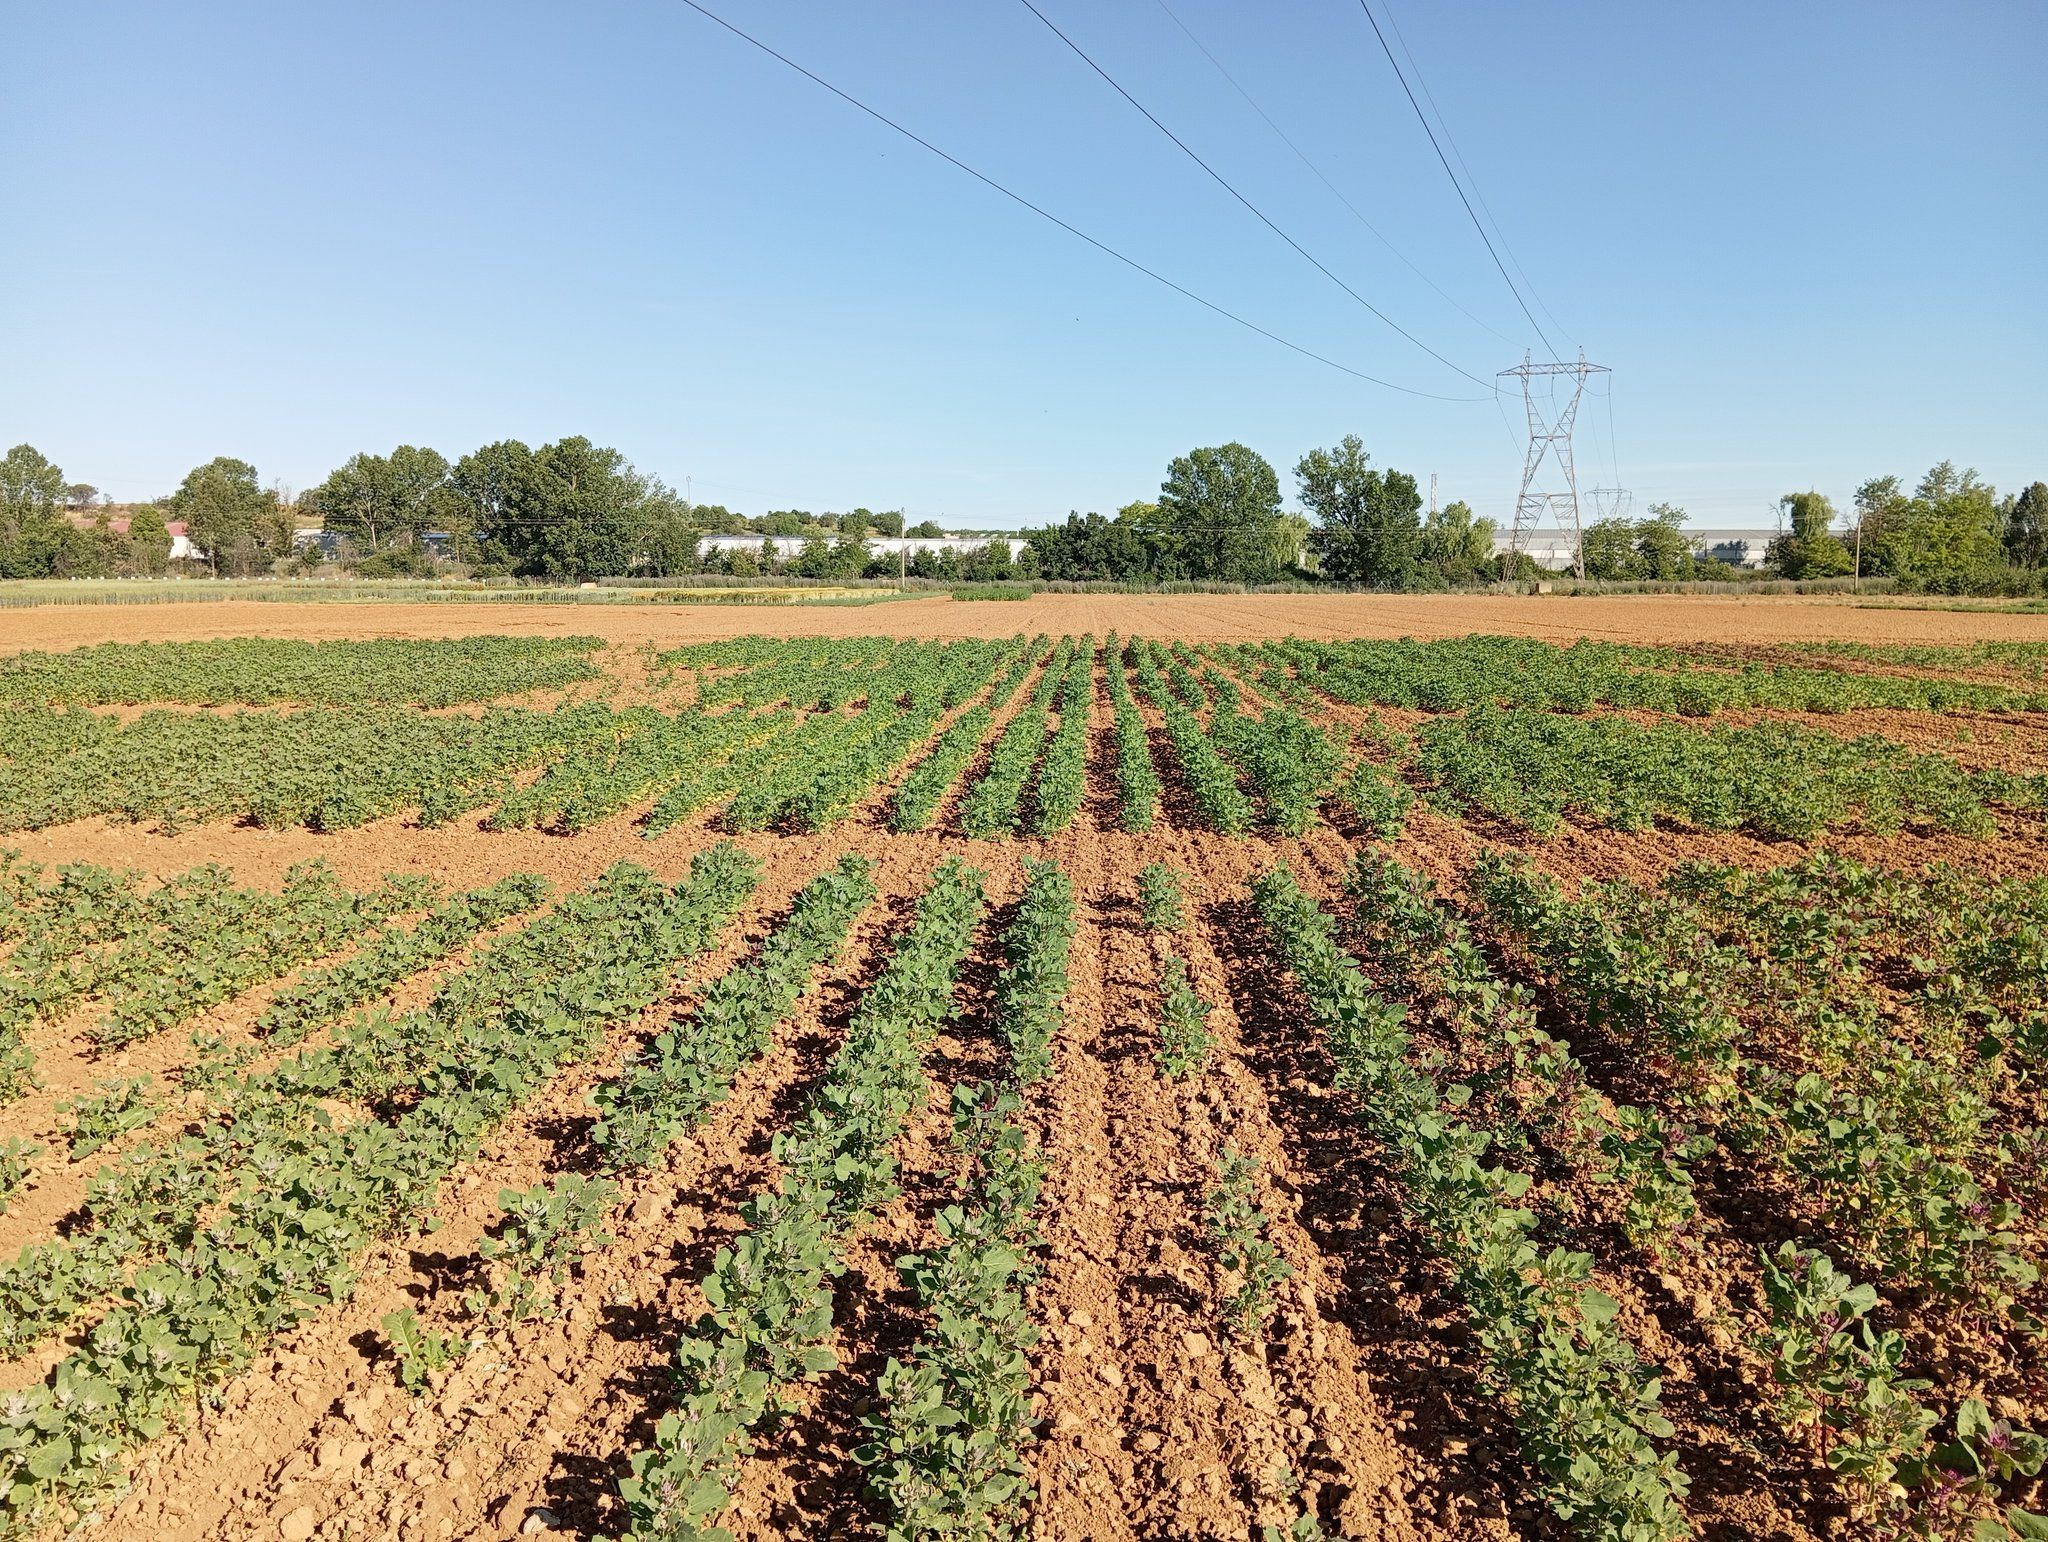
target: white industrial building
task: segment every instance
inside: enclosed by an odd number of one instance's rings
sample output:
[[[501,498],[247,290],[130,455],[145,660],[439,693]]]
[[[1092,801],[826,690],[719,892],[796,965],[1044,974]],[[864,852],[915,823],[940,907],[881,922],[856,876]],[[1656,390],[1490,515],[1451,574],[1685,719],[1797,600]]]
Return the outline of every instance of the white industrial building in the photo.
[[[901,553],[912,559],[921,553],[947,551],[962,556],[981,550],[996,541],[1006,541],[1013,561],[1028,544],[1022,537],[981,536],[912,537],[867,536],[861,542],[871,557],[896,557]],[[778,559],[787,559],[801,550],[808,535],[765,536],[760,534],[713,534],[700,537],[699,555],[740,551],[760,552],[766,542],[773,540]],[[809,532],[830,541],[838,538],[833,532]]]
[[[1778,536],[1776,530],[1752,529],[1702,529],[1683,532],[1696,557],[1726,563],[1737,568],[1754,569],[1764,565],[1769,544]],[[1557,572],[1571,568],[1576,560],[1571,532],[1544,528],[1527,534],[1523,549],[1541,567]],[[1504,530],[1495,532],[1494,549],[1496,557],[1510,550],[1510,534]]]

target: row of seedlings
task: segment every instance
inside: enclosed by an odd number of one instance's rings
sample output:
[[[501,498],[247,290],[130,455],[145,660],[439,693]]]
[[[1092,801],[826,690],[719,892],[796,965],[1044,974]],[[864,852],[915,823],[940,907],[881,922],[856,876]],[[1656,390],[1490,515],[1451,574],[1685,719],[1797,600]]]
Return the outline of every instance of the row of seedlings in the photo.
[[[901,834],[929,828],[942,801],[975,756],[995,718],[1009,703],[1049,646],[1042,635],[1022,647],[984,701],[960,715],[935,742],[930,751],[908,775],[896,793],[890,826]]]
[[[971,1536],[1003,1541],[1022,1535],[1031,1489],[1025,1454],[1032,1432],[1031,1353],[1039,1338],[1024,1295],[1036,1271],[1031,1255],[1041,1242],[1036,1213],[1045,1171],[1044,1159],[1024,1121],[1025,1102],[1052,1072],[1076,922],[1073,885],[1053,863],[1026,861],[1024,888],[1002,936],[995,1019],[1010,1060],[1006,1082],[956,1084],[952,1097],[955,1148],[968,1164],[962,1200],[937,1215],[938,1248],[899,1259],[898,1268],[930,1322],[903,1359],[891,1358],[881,1375],[860,1458],[885,1511],[884,1532],[891,1537]]]
[[[1160,796],[1160,783],[1152,759],[1148,731],[1130,691],[1125,662],[1125,646],[1114,633],[1108,641],[1106,679],[1115,722],[1119,821],[1126,832],[1141,833],[1150,831],[1155,823]]]
[[[1093,672],[1097,644],[1089,635],[1074,649],[1059,688],[1059,726],[1048,743],[1038,769],[1029,828],[1033,835],[1048,836],[1067,828],[1079,812],[1085,795],[1089,720],[1093,696]]]
[[[1200,685],[1179,661],[1142,639],[1134,639],[1129,650],[1141,694],[1160,712],[1183,779],[1198,816],[1211,828],[1223,834],[1244,834],[1254,824],[1255,810],[1228,762],[1224,760],[1203,726],[1196,710],[1206,699]],[[1171,683],[1161,671],[1159,659],[1165,656],[1176,673]]]
[[[620,864],[529,927],[497,943],[446,985],[422,1013],[359,1020],[334,1047],[302,1052],[262,1077],[267,1091],[311,1105],[326,1097],[356,1102],[374,1115],[339,1124],[321,1116],[311,1137],[282,1157],[259,1153],[199,1234],[166,1261],[141,1269],[48,1379],[0,1406],[0,1528],[24,1531],[89,1510],[118,1484],[122,1455],[179,1419],[194,1394],[239,1372],[272,1338],[350,1292],[362,1254],[374,1241],[426,1220],[439,1184],[556,1071],[595,1050],[606,1029],[660,998],[680,960],[707,951],[755,885],[758,868],[742,851],[722,845],[697,856],[688,879],[673,889],[631,864]]]
[[[740,1207],[747,1231],[720,1253],[700,1286],[709,1310],[679,1336],[675,1371],[678,1405],[657,1427],[654,1446],[635,1454],[621,1486],[635,1537],[711,1538],[758,1429],[788,1409],[795,1385],[832,1369],[832,1280],[852,1234],[896,1191],[893,1145],[928,1090],[921,1055],[953,1013],[955,980],[983,908],[982,874],[951,858],[938,869],[887,964],[866,993],[842,1046],[799,1123],[774,1141],[783,1177]]]
[[[1464,1103],[1466,1088],[1441,1085],[1413,1063],[1402,1009],[1378,995],[1334,937],[1335,925],[1282,866],[1254,883],[1254,903],[1282,961],[1295,978],[1337,1070],[1339,1084],[1357,1095],[1358,1116],[1385,1148],[1404,1184],[1407,1205],[1422,1234],[1446,1262],[1550,1508],[1584,1537],[1645,1542],[1691,1534],[1682,1501],[1689,1485],[1674,1456],[1656,1445],[1673,1430],[1658,1410],[1658,1382],[1614,1322],[1619,1304],[1587,1283],[1593,1263],[1585,1253],[1540,1248],[1532,1238],[1538,1218],[1518,1201],[1528,1188],[1528,1175],[1484,1163],[1488,1137],[1445,1111]]]
[[[996,838],[1016,833],[1019,805],[1050,731],[1050,707],[1076,651],[1076,640],[1070,637],[1061,639],[1025,706],[1011,718],[991,749],[987,765],[959,801],[959,817],[963,833],[973,838]]]

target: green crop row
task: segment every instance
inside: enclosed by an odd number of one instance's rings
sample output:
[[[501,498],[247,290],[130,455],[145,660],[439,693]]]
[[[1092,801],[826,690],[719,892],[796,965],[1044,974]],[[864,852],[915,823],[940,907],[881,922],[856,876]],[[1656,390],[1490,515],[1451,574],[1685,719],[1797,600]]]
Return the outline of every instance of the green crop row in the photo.
[[[788,1015],[818,967],[837,956],[855,919],[875,896],[868,860],[851,853],[797,894],[787,917],[750,960],[727,972],[709,986],[687,1020],[660,1034],[615,1077],[601,1084],[591,1096],[600,1116],[591,1135],[609,1167],[622,1171],[648,1167],[673,1140],[696,1125],[726,1096],[739,1069],[766,1051],[775,1025]]]
[[[1332,922],[1280,867],[1253,886],[1258,912],[1321,1029],[1343,1085],[1356,1094],[1360,1116],[1398,1162],[1412,1215],[1450,1267],[1493,1378],[1506,1399],[1548,1505],[1582,1535],[1619,1542],[1647,1542],[1690,1534],[1681,1502],[1688,1484],[1674,1457],[1654,1444],[1672,1430],[1657,1408],[1659,1385],[1615,1324],[1616,1302],[1587,1284],[1593,1262],[1586,1254],[1540,1249],[1532,1239],[1535,1214],[1514,1202],[1527,1190],[1528,1176],[1482,1163],[1487,1137],[1442,1111],[1463,1098],[1412,1066],[1401,1011],[1371,990],[1352,959],[1334,942]]]
[[[1074,639],[1066,638],[1056,648],[1027,704],[1013,716],[997,739],[982,775],[970,785],[958,805],[963,832],[973,838],[994,838],[1015,833],[1019,803],[1048,735],[1050,698],[1063,679],[1074,652]]]
[[[1049,741],[1039,766],[1029,830],[1033,835],[1051,835],[1067,828],[1080,810],[1085,795],[1088,740],[1088,723],[1093,694],[1093,671],[1096,646],[1093,636],[1084,638],[1072,652],[1059,692],[1060,725]]]
[[[900,833],[928,829],[937,808],[977,752],[997,712],[1007,706],[1041,654],[1046,640],[1040,637],[1021,647],[984,702],[959,716],[912,771],[897,791],[890,825]]]
[[[740,1210],[747,1230],[733,1245],[720,1251],[701,1287],[709,1310],[679,1338],[676,1369],[678,1410],[659,1421],[654,1446],[631,1457],[631,1476],[621,1483],[634,1535],[672,1542],[731,1541],[716,1523],[758,1428],[787,1408],[791,1384],[833,1368],[831,1279],[846,1239],[874,1208],[895,1194],[893,1144],[927,1091],[921,1055],[953,1010],[954,984],[982,910],[982,876],[949,858],[919,902],[916,918],[865,997],[846,1039],[799,1124],[773,1142],[784,1175],[776,1188],[753,1196]]]
[[[1112,633],[1107,650],[1107,682],[1115,720],[1117,751],[1117,782],[1121,825],[1129,832],[1142,833],[1153,829],[1160,796],[1160,784],[1152,760],[1148,732],[1130,691],[1126,673],[1123,643]]]
[[[28,651],[0,659],[0,702],[22,705],[301,703],[330,705],[388,703],[443,707],[535,690],[556,689],[600,677],[589,656],[602,645],[596,637],[477,637],[439,640],[391,639],[316,641],[258,638],[207,639],[175,643],[107,643],[56,653]]]
[[[1582,717],[1485,708],[1423,724],[1417,733],[1416,772],[1450,811],[1476,810],[1547,835],[1563,815],[1631,831],[1670,819],[1708,830],[1747,830],[1808,841],[1825,831],[1854,828],[1881,835],[1911,824],[1986,838],[1997,831],[1990,805],[2033,809],[2048,799],[2048,778],[1965,771],[1943,756],[1911,752],[1881,735],[1849,739],[1790,723],[1766,722],[1747,727],[1644,724],[1618,717]]]
[[[318,1131],[299,1154],[249,1170],[204,1231],[172,1259],[140,1269],[77,1350],[59,1362],[46,1381],[0,1406],[0,1528],[26,1532],[93,1500],[115,1480],[123,1452],[164,1432],[195,1393],[245,1367],[263,1344],[351,1289],[357,1257],[373,1239],[422,1220],[438,1183],[561,1065],[590,1052],[608,1024],[641,1010],[664,990],[678,960],[706,950],[755,883],[755,866],[739,851],[723,846],[699,856],[686,883],[671,891],[642,871],[623,864],[529,928],[495,946],[398,1030],[373,1022],[353,1031],[350,1044],[304,1054],[271,1074],[270,1084],[289,1096],[373,1095],[389,1114]]]
[[[1171,663],[1177,679],[1186,682],[1180,694],[1170,688],[1155,659],[1156,648],[1140,640],[1131,645],[1132,660],[1142,693],[1161,713],[1185,783],[1201,819],[1213,829],[1224,834],[1243,834],[1254,822],[1254,810],[1229,764],[1224,760],[1186,700],[1191,695],[1197,703],[1205,699],[1200,686],[1177,659]]]
[[[1010,1055],[1008,1085],[959,1084],[953,1091],[955,1145],[970,1161],[964,1202],[945,1206],[935,1219],[939,1247],[899,1259],[898,1269],[929,1321],[905,1358],[890,1358],[880,1377],[861,1459],[886,1510],[885,1537],[895,1542],[938,1536],[974,1536],[1004,1542],[1021,1534],[1031,1478],[1023,1455],[1032,1431],[1030,1352],[1039,1339],[1023,1293],[1036,1272],[1030,1256],[1040,1240],[1034,1217],[1046,1164],[1021,1123],[1024,1093],[1052,1074],[1053,1045],[1067,991],[1069,954],[1076,927],[1073,884],[1050,862],[1026,862],[1024,889],[1001,936],[995,1023]]]
[[[445,899],[410,929],[391,928],[377,935],[355,955],[325,968],[312,971],[275,994],[252,1030],[257,1036],[282,1047],[298,1043],[318,1027],[385,993],[401,980],[433,964],[480,933],[545,901],[550,884],[533,874],[514,874],[493,884]]]

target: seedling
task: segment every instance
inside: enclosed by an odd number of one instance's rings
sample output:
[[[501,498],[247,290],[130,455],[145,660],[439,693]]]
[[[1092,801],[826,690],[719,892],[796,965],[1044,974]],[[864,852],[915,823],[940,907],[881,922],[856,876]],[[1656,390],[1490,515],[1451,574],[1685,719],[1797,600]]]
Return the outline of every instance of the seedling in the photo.
[[[1205,1025],[1211,1008],[1191,987],[1185,963],[1171,948],[1165,953],[1161,968],[1163,998],[1160,1025],[1160,1044],[1155,1058],[1163,1075],[1178,1081],[1205,1068],[1211,1040]]]
[[[468,1303],[473,1313],[488,1323],[516,1323],[552,1310],[557,1290],[566,1282],[575,1263],[590,1248],[608,1245],[610,1238],[596,1230],[619,1190],[612,1181],[565,1174],[552,1186],[543,1183],[530,1190],[501,1189],[498,1201],[505,1216],[496,1238],[486,1237],[478,1246],[491,1278],[489,1286],[472,1293]]]
[[[400,1381],[407,1391],[416,1397],[428,1390],[434,1375],[459,1360],[471,1345],[447,1333],[427,1328],[409,1305],[386,1315],[379,1320],[397,1358]]]
[[[1139,900],[1144,925],[1151,930],[1178,931],[1184,926],[1182,895],[1179,875],[1163,863],[1153,862],[1141,871],[1139,882]]]
[[[1275,1290],[1293,1271],[1263,1233],[1269,1218],[1256,1204],[1258,1162],[1227,1146],[1218,1165],[1217,1186],[1207,1197],[1204,1214],[1223,1269],[1237,1276],[1238,1286],[1222,1305],[1225,1324],[1238,1343],[1248,1346],[1257,1342],[1277,1305]]]

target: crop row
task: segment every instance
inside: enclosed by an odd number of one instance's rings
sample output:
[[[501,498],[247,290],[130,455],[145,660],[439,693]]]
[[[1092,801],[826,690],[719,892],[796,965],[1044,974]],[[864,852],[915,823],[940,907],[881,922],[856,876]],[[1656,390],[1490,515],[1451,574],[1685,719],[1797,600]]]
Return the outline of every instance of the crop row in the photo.
[[[1160,711],[1182,776],[1199,817],[1211,828],[1223,834],[1240,834],[1252,827],[1254,807],[1239,785],[1236,775],[1212,742],[1193,707],[1206,699],[1200,685],[1178,660],[1170,660],[1173,684],[1162,674],[1158,660],[1164,651],[1141,640],[1133,640],[1130,650],[1141,693]]]
[[[992,747],[987,765],[964,793],[958,809],[963,832],[973,838],[992,838],[1014,833],[1018,822],[1019,804],[1048,736],[1050,704],[1076,652],[1074,638],[1064,638],[1054,651],[1025,706],[1010,719]]]
[[[742,1067],[766,1051],[774,1026],[788,1015],[817,968],[838,956],[855,919],[876,895],[867,859],[850,853],[798,893],[787,916],[751,959],[722,975],[708,987],[686,1020],[663,1032],[591,1096],[600,1116],[591,1134],[609,1168],[624,1172],[649,1167],[679,1135],[696,1126],[729,1091],[733,1078]]]
[[[958,716],[904,781],[896,795],[891,824],[899,833],[927,829],[940,803],[974,757],[996,715],[1007,706],[1045,649],[1045,639],[1037,638],[1023,648],[991,690],[986,700]]]
[[[919,902],[915,920],[868,991],[841,1047],[798,1125],[773,1142],[783,1178],[740,1208],[747,1230],[732,1246],[721,1249],[701,1287],[709,1310],[679,1338],[675,1372],[679,1407],[657,1425],[654,1446],[631,1457],[631,1477],[621,1484],[635,1535],[677,1542],[725,1535],[715,1524],[758,1428],[786,1409],[793,1384],[831,1369],[832,1277],[848,1236],[895,1191],[892,1145],[927,1092],[921,1054],[953,1011],[954,983],[982,909],[982,875],[949,858]]]
[[[0,1405],[0,1527],[25,1531],[91,1501],[115,1479],[121,1454],[174,1422],[194,1392],[242,1369],[265,1342],[351,1289],[357,1257],[374,1240],[422,1219],[440,1180],[475,1151],[486,1134],[562,1065],[590,1052],[606,1025],[640,1010],[662,993],[678,960],[705,951],[756,882],[752,861],[730,846],[700,854],[685,884],[669,890],[644,871],[622,864],[522,932],[503,940],[446,985],[422,1013],[359,1023],[336,1048],[304,1052],[264,1078],[280,1096],[366,1098],[385,1115],[317,1129],[298,1151],[249,1167],[210,1224],[169,1260],[140,1269],[77,1350],[57,1363],[48,1380]]]
[[[1751,829],[1765,835],[1807,839],[1834,828],[1889,834],[1908,824],[1985,837],[1997,831],[1991,805],[2033,809],[2048,800],[2048,778],[1965,771],[1944,756],[1911,752],[1878,735],[1849,739],[1794,724],[1767,722],[1745,727],[1644,724],[1618,717],[1581,717],[1484,708],[1426,722],[1417,732],[1416,772],[1438,802],[1457,812],[1473,809],[1547,835],[1565,813],[1586,822],[1624,829],[1646,829],[1661,818],[1711,830]]]
[[[295,1045],[315,1030],[388,991],[401,980],[433,964],[488,929],[541,904],[551,891],[547,881],[532,874],[514,874],[487,886],[457,894],[441,902],[410,928],[389,928],[378,933],[355,954],[332,965],[312,971],[275,993],[252,1031],[277,1047]]]
[[[1096,648],[1093,637],[1086,637],[1074,648],[1058,690],[1059,725],[1046,746],[1038,771],[1029,828],[1033,835],[1052,835],[1068,827],[1080,810],[1085,795],[1089,720],[1093,696],[1093,672]]]
[[[1359,1115],[1398,1163],[1413,1218],[1449,1266],[1483,1352],[1553,1510],[1586,1536],[1641,1541],[1689,1534],[1681,1501],[1688,1485],[1674,1458],[1654,1444],[1672,1430],[1657,1409],[1658,1384],[1616,1326],[1617,1303],[1587,1284],[1592,1259],[1563,1249],[1541,1250],[1532,1239],[1537,1217],[1515,1202],[1529,1187],[1527,1175],[1483,1164],[1488,1137],[1443,1111],[1464,1102],[1465,1088],[1443,1087],[1413,1065],[1401,1010],[1372,991],[1355,963],[1333,939],[1333,923],[1281,867],[1263,876],[1253,888],[1259,914],[1320,1027],[1342,1084],[1358,1095]]]
[[[575,753],[553,760],[534,781],[509,793],[487,822],[492,830],[538,827],[572,835],[601,823],[635,802],[665,793],[693,774],[700,774],[785,728],[787,720],[779,713],[685,711],[672,714],[634,707],[619,714],[610,737],[586,742]]]
[[[1591,887],[1576,901],[1527,865],[1489,854],[1475,867],[1471,885],[1494,933],[1530,960],[1574,1013],[1663,1072],[1666,1096],[1725,1144],[1757,1154],[1788,1181],[1811,1226],[1845,1246],[1858,1265],[1901,1289],[1928,1291],[1996,1313],[2038,1278],[2002,1168],[2007,1148],[1987,1138],[1984,1104],[1905,1044],[1866,1039],[1863,1057],[1881,1075],[1838,1083],[1819,1070],[1798,1013],[1770,1020],[1787,998],[1740,950],[1720,944],[1682,900],[1622,882]]]
[[[1463,1063],[1472,1092],[1463,1117],[1491,1122],[1500,1141],[1541,1138],[1559,1152],[1598,1197],[1617,1208],[1626,1235],[1669,1269],[1696,1243],[1699,1209],[1686,1164],[1714,1150],[1712,1139],[1689,1135],[1656,1110],[1615,1103],[1593,1088],[1567,1046],[1536,1025],[1535,1002],[1524,986],[1495,976],[1463,919],[1440,905],[1428,878],[1368,853],[1356,861],[1348,888],[1358,933],[1382,976],[1425,999],[1450,1038],[1449,1053]],[[1841,1275],[1818,1248],[1788,1241],[1761,1257],[1762,1335],[1778,1383],[1773,1409],[1789,1436],[1816,1425],[1828,1430],[1830,1460],[1843,1474],[1861,1516],[1887,1517],[1901,1535],[1940,1535],[1957,1518],[1980,1519],[1998,1495],[1988,1474],[2009,1456],[2046,1446],[2009,1427],[1995,1436],[1981,1406],[1964,1406],[1953,1442],[1934,1437],[1941,1416],[1916,1398],[1929,1384],[1904,1373],[1904,1340],[1867,1320],[1878,1293]]]
[[[1020,1535],[1031,1482],[1023,1454],[1032,1430],[1030,1353],[1039,1340],[1024,1293],[1036,1271],[1030,1256],[1040,1241],[1035,1216],[1046,1164],[1022,1121],[1025,1094],[1053,1072],[1053,1041],[1067,988],[1069,952],[1075,928],[1073,886],[1054,864],[1026,862],[1024,890],[1003,933],[995,1023],[1011,1055],[1007,1084],[958,1084],[953,1092],[955,1146],[969,1161],[962,1202],[945,1206],[935,1218],[939,1247],[898,1260],[898,1269],[929,1321],[905,1357],[890,1359],[880,1375],[865,1446],[858,1453],[886,1510],[885,1536],[895,1542],[937,1536],[972,1536],[1003,1542]]]
[[[1153,829],[1160,797],[1160,783],[1152,759],[1148,732],[1144,720],[1132,697],[1126,674],[1124,644],[1112,633],[1107,648],[1107,684],[1115,722],[1119,816],[1124,829],[1138,834]]]
[[[205,639],[174,643],[107,643],[56,653],[28,651],[0,659],[0,703],[19,705],[303,703],[328,705],[390,703],[443,707],[535,690],[556,689],[600,677],[590,655],[602,645],[598,638],[483,636],[440,640],[386,639],[317,641],[264,638]]]
[[[1302,834],[1315,817],[1322,798],[1344,766],[1344,752],[1321,728],[1286,707],[1268,705],[1256,719],[1242,712],[1242,692],[1228,676],[1210,671],[1209,685],[1217,703],[1210,725],[1210,736],[1241,773],[1257,798],[1263,822],[1295,836]]]
[[[1603,707],[1703,716],[1742,708],[1770,707],[1827,713],[1874,708],[1909,710],[2039,710],[2048,704],[2048,695],[1998,685],[1730,661],[1669,649],[1582,640],[1563,647],[1527,638],[1476,635],[1436,641],[1273,642],[1239,646],[1233,657],[1246,663],[1270,659],[1336,702],[1442,712],[1501,706],[1579,713]]]

